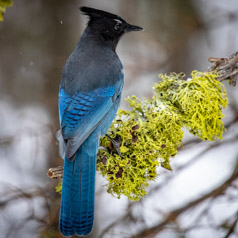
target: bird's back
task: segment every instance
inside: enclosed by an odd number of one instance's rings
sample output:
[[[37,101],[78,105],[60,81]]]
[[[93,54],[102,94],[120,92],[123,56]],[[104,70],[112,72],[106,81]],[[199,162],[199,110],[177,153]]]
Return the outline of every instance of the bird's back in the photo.
[[[108,87],[109,86],[114,85],[121,80],[122,66],[121,62],[118,56],[114,51],[107,47],[101,45],[94,39],[85,31],[81,37],[74,50],[67,61],[63,71],[61,85],[62,88],[64,88],[66,93],[73,95],[77,91],[92,91],[98,88]]]

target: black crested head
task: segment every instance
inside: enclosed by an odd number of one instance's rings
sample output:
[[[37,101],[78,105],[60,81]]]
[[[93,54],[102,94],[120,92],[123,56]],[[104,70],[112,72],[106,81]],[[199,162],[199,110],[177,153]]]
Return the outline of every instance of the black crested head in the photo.
[[[105,11],[84,6],[80,8],[81,12],[89,17],[88,26],[88,27],[96,37],[97,36],[101,37],[104,43],[109,44],[115,51],[115,49],[120,38],[124,33],[132,31],[140,31],[144,29],[141,27],[129,24],[121,17],[115,14],[110,13]]]

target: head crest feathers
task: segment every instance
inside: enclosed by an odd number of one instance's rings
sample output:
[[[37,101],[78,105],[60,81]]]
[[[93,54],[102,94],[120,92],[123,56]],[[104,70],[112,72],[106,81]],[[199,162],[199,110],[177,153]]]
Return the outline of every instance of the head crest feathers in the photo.
[[[80,11],[85,15],[89,16],[91,21],[91,19],[93,19],[106,17],[109,18],[116,19],[124,21],[125,20],[120,17],[120,16],[101,10],[92,8],[83,6],[84,7],[80,7]]]

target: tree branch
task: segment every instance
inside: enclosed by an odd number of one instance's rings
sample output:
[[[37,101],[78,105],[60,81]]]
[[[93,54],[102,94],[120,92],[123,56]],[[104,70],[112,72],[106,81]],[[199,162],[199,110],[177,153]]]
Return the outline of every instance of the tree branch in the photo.
[[[51,168],[48,170],[48,174],[47,174],[49,178],[54,179],[62,179],[63,175],[63,167],[61,166],[57,166],[59,167]]]
[[[236,81],[238,74],[238,52],[237,52],[226,58],[215,58],[211,57],[207,60],[209,60],[209,62],[213,63],[213,66],[210,67],[208,71],[217,71],[219,75],[218,80],[220,81],[229,80],[231,86],[235,86],[236,85]]]
[[[236,80],[238,77],[238,52],[237,52],[226,58],[217,58],[211,57],[207,60],[214,64],[207,70],[210,71],[217,71],[219,75],[218,80],[220,81],[229,80],[230,85],[235,86],[236,84]],[[61,166],[57,166],[59,167],[51,168],[48,170],[48,174],[49,178],[54,179],[61,179],[63,176],[63,167]]]

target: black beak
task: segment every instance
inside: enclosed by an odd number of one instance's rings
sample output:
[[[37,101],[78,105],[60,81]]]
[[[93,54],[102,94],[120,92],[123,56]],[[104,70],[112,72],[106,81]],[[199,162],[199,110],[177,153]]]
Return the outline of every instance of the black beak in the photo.
[[[144,29],[140,27],[135,25],[127,24],[126,29],[125,27],[125,32],[136,31],[141,31]]]

